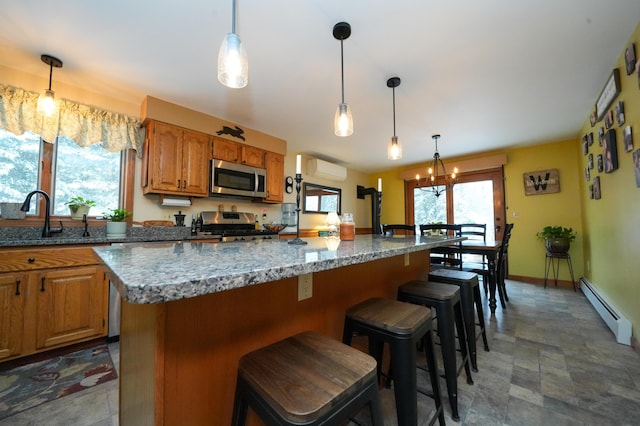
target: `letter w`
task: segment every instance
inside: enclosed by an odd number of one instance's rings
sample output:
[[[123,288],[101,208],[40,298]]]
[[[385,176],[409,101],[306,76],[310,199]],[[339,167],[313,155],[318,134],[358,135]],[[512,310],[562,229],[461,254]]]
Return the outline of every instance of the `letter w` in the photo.
[[[547,172],[544,179],[545,180],[541,179],[540,175],[537,176],[538,179],[536,183],[535,177],[530,175],[529,178],[533,183],[534,189],[537,191],[541,190],[546,190],[547,187],[550,174],[551,173]]]

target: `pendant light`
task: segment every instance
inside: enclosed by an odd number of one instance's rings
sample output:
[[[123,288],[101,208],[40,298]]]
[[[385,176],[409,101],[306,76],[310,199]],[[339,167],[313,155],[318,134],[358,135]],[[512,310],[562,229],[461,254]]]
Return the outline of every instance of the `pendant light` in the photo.
[[[218,81],[229,88],[242,88],[246,86],[248,82],[248,62],[246,52],[239,37],[236,33],[236,1],[232,0],[232,31],[226,35],[221,45],[218,55]]]
[[[333,37],[340,40],[341,50],[341,80],[342,94],[341,101],[336,111],[334,122],[335,134],[338,136],[345,137],[353,134],[353,119],[351,110],[344,100],[344,66],[343,41],[351,35],[351,28],[349,24],[345,22],[338,22],[333,29]]]
[[[52,81],[52,67],[61,68],[63,64],[61,60],[52,56],[45,54],[41,55],[41,56],[42,63],[43,62],[50,66],[49,86],[48,89],[42,91],[38,99],[37,106],[38,114],[48,117],[55,115],[58,109],[58,104],[55,100],[55,92],[51,89]]]
[[[427,171],[428,176],[426,176],[424,184],[421,184],[419,175],[416,176],[416,185],[420,187],[421,190],[431,191],[437,198],[448,189],[451,189],[457,182],[458,167],[454,167],[452,173],[448,175],[443,162],[438,151],[438,139],[441,137],[438,133],[431,136],[435,143],[435,151],[433,157],[433,161]]]
[[[398,143],[398,138],[396,134],[396,125],[395,102],[395,88],[399,86],[402,80],[398,77],[393,77],[387,80],[387,87],[392,88],[393,94],[393,135],[391,139],[390,143],[388,147],[388,160],[397,160],[402,158],[402,151],[401,147]]]

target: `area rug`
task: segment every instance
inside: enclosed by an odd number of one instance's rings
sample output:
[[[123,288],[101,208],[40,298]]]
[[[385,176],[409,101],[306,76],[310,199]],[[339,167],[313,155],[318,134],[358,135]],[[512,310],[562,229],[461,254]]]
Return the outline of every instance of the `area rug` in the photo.
[[[100,384],[116,378],[117,374],[106,345],[96,347],[71,353],[46,360],[22,366],[0,373],[0,419],[8,417],[33,407]]]

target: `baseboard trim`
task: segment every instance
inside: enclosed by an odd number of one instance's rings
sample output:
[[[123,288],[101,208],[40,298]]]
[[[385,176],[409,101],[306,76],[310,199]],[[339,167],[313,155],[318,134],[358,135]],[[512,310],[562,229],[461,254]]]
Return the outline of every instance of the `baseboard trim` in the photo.
[[[521,276],[509,274],[508,279],[526,283],[544,286],[544,278],[531,277],[525,276]],[[558,280],[558,287],[573,289],[573,283],[569,280]],[[551,288],[556,286],[555,285],[552,280],[547,280],[547,287]]]

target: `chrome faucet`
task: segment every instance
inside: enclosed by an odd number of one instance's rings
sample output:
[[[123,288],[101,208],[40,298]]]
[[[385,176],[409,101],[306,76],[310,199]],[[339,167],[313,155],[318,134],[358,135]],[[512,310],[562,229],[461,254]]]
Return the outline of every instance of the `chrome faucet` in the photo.
[[[26,198],[20,210],[26,212],[28,212],[30,208],[30,202],[33,195],[37,193],[41,194],[44,198],[46,207],[45,214],[45,220],[42,232],[42,237],[51,237],[51,233],[62,233],[63,229],[62,221],[60,221],[60,228],[51,228],[50,223],[50,199],[49,195],[45,192],[40,190],[36,190],[29,193]]]

